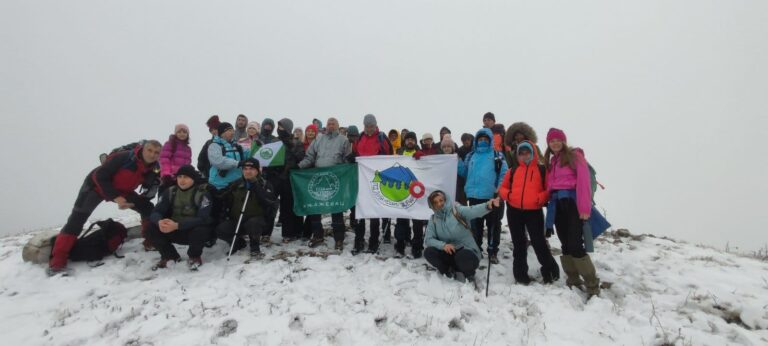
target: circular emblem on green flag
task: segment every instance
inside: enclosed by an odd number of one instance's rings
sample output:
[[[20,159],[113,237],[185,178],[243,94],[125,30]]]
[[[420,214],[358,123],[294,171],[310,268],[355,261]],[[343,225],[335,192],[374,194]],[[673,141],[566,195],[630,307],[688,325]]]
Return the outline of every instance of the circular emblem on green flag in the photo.
[[[263,148],[260,153],[260,157],[265,160],[271,160],[274,155],[274,153],[272,149],[270,148]]]
[[[323,201],[327,201],[333,198],[340,191],[340,182],[338,177],[333,172],[321,172],[313,175],[308,185],[308,191],[311,197],[317,200]]]

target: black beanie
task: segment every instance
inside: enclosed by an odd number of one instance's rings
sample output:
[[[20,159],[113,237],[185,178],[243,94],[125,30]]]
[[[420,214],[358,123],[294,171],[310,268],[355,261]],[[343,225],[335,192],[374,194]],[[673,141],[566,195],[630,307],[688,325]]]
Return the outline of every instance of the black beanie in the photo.
[[[193,179],[193,180],[198,181],[200,176],[199,175],[195,168],[191,165],[183,165],[177,170],[176,175],[177,176],[183,175]]]
[[[260,163],[257,159],[253,158],[249,158],[245,160],[243,164],[243,167],[251,167],[257,169],[261,168],[260,167]]]
[[[222,122],[218,127],[218,135],[220,136],[225,132],[230,129],[234,129],[234,128],[230,123],[226,122]]]
[[[495,116],[492,112],[488,112],[484,114],[483,119],[483,120],[488,119],[490,119],[494,121],[494,122],[496,121]]]
[[[404,136],[403,141],[404,141],[410,138],[411,139],[412,139],[416,142],[418,142],[418,140],[415,132],[409,132]]]

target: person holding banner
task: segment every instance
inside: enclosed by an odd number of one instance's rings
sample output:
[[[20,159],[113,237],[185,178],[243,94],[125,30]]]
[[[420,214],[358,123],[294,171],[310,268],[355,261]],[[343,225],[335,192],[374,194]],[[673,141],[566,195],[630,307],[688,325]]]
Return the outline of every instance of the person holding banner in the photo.
[[[379,131],[376,118],[373,114],[367,114],[364,118],[364,131],[356,143],[356,156],[360,157],[382,155],[393,155],[392,146],[386,134]],[[377,253],[379,244],[379,233],[380,219],[368,219],[370,232],[368,247],[368,253]],[[355,255],[363,251],[365,243],[365,228],[366,224],[365,219],[359,219],[355,229],[355,239],[352,254]]]
[[[252,144],[249,156],[258,158],[259,150],[268,145],[279,142],[278,138],[273,135],[275,124],[274,120],[270,118],[266,118],[262,121],[261,130],[258,138],[260,142]],[[278,177],[283,164],[273,166],[268,163],[260,161],[264,177],[273,187],[277,188],[277,175]],[[267,225],[266,230],[262,233],[261,244],[264,245],[268,245],[275,225],[275,219],[279,209],[280,208],[273,210],[271,215],[267,215],[266,219]]]
[[[321,168],[330,167],[345,163],[345,158],[352,153],[352,147],[350,142],[338,132],[339,124],[336,118],[331,117],[327,120],[326,127],[326,133],[316,139],[310,144],[302,161],[298,163],[299,168],[309,168],[314,167]],[[335,244],[334,248],[339,251],[343,250],[344,235],[345,229],[344,225],[343,212],[338,212],[331,214]],[[314,248],[324,243],[324,233],[321,221],[321,215],[308,215],[307,217],[310,221],[313,235],[308,245]]]
[[[423,245],[424,228],[426,224],[426,220],[417,220],[413,219],[397,218],[395,226],[395,236],[396,242],[394,247],[396,252],[399,256],[405,256],[405,251],[406,243],[410,243],[413,258],[418,258],[422,257]],[[410,156],[418,159],[425,154],[417,147],[417,136],[415,132],[408,132],[405,136],[403,146],[397,150],[397,155]]]
[[[280,210],[282,226],[281,225],[283,243],[289,243],[299,238],[303,222],[303,218],[295,214],[293,210],[293,200],[292,189],[289,174],[291,169],[298,168],[298,164],[304,157],[303,143],[294,139],[292,134],[293,126],[293,121],[287,118],[284,118],[278,121],[277,131],[279,140],[282,144],[282,150],[284,161],[282,166],[276,167],[264,171],[268,174],[268,180],[271,181],[280,198]],[[273,228],[275,218],[271,216],[271,220],[267,220],[268,224],[267,231]]]
[[[460,274],[468,281],[474,281],[475,272],[479,265],[481,256],[481,251],[474,239],[468,223],[491,213],[494,208],[499,206],[499,198],[494,198],[482,203],[470,206],[454,205],[443,191],[438,190],[431,193],[428,198],[428,204],[434,213],[427,226],[425,243],[427,247],[424,252],[425,259],[443,275],[461,280]]]
[[[501,153],[493,150],[493,135],[490,129],[482,128],[476,134],[472,152],[468,154],[464,161],[460,161],[458,167],[459,176],[466,178],[465,190],[470,205],[484,203],[493,198],[497,197],[497,190],[507,170],[507,165]],[[483,221],[487,227],[488,233],[488,246],[487,250],[492,263],[497,264],[498,260],[497,255],[500,243],[499,208],[495,208],[492,212],[486,215],[481,219],[472,221],[472,227],[478,247],[482,246],[483,234]]]

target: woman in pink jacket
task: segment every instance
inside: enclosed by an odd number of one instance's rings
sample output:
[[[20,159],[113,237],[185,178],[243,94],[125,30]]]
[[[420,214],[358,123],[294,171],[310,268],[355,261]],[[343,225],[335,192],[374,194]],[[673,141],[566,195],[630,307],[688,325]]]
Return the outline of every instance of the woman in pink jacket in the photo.
[[[161,177],[163,190],[166,188],[175,184],[175,179],[176,171],[182,166],[191,164],[192,153],[189,144],[189,129],[187,125],[183,124],[176,124],[174,132],[165,143],[162,148],[160,159]]]
[[[567,276],[566,284],[570,287],[576,286],[581,289],[586,285],[586,290],[590,298],[600,293],[599,280],[596,274],[595,267],[585,249],[583,235],[583,225],[589,218],[592,207],[591,180],[587,162],[580,150],[568,147],[566,134],[561,129],[551,128],[546,136],[548,147],[545,154],[545,164],[547,171],[547,189],[550,194],[550,202],[547,212],[554,215],[548,215],[547,220],[553,220],[557,235],[562,245],[562,252],[561,261],[562,267]]]

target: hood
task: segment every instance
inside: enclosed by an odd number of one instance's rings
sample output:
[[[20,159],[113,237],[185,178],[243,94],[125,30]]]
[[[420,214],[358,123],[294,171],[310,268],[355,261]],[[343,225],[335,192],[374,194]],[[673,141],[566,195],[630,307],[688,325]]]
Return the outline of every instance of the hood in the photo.
[[[483,128],[476,132],[475,137],[473,140],[473,150],[477,150],[475,149],[478,148],[477,143],[477,138],[482,135],[483,135],[487,136],[490,140],[490,147],[493,148],[494,146],[494,136],[491,130],[487,128]]]
[[[294,125],[293,126],[293,121],[287,118],[284,118],[278,121],[278,125],[283,127],[283,128],[287,133],[292,134]]]
[[[307,135],[307,133],[310,129],[315,131],[315,137],[313,140],[318,138],[320,135],[320,133],[317,126],[313,124],[309,124],[305,129],[304,134],[304,138],[303,143],[306,144],[310,144],[311,142]]]
[[[274,133],[276,129],[274,121],[270,118],[265,118],[262,123],[261,126],[260,136],[266,137],[271,136],[273,132]],[[267,131],[263,128],[268,125],[272,126],[271,127],[271,130]]]
[[[532,154],[531,158],[531,162],[527,163],[529,164],[534,163],[534,164],[538,164],[539,153],[538,152],[537,146],[530,141],[526,140],[525,140],[518,145],[515,151],[515,155],[517,158],[517,154],[521,148],[528,147]],[[525,163],[518,159],[518,162],[522,165],[528,165]]]
[[[524,135],[525,139],[535,144],[537,143],[537,136],[534,130],[531,126],[524,122],[515,122],[507,129],[505,137],[505,145],[512,147],[514,146],[514,137],[516,133],[520,133]]]
[[[449,213],[453,207],[452,200],[446,193],[441,190],[436,190],[430,194],[427,200],[429,208],[432,209],[435,214],[442,214]],[[433,208],[432,202],[430,197],[437,193],[438,193],[442,194],[445,198],[445,203],[442,210],[436,211]]]

